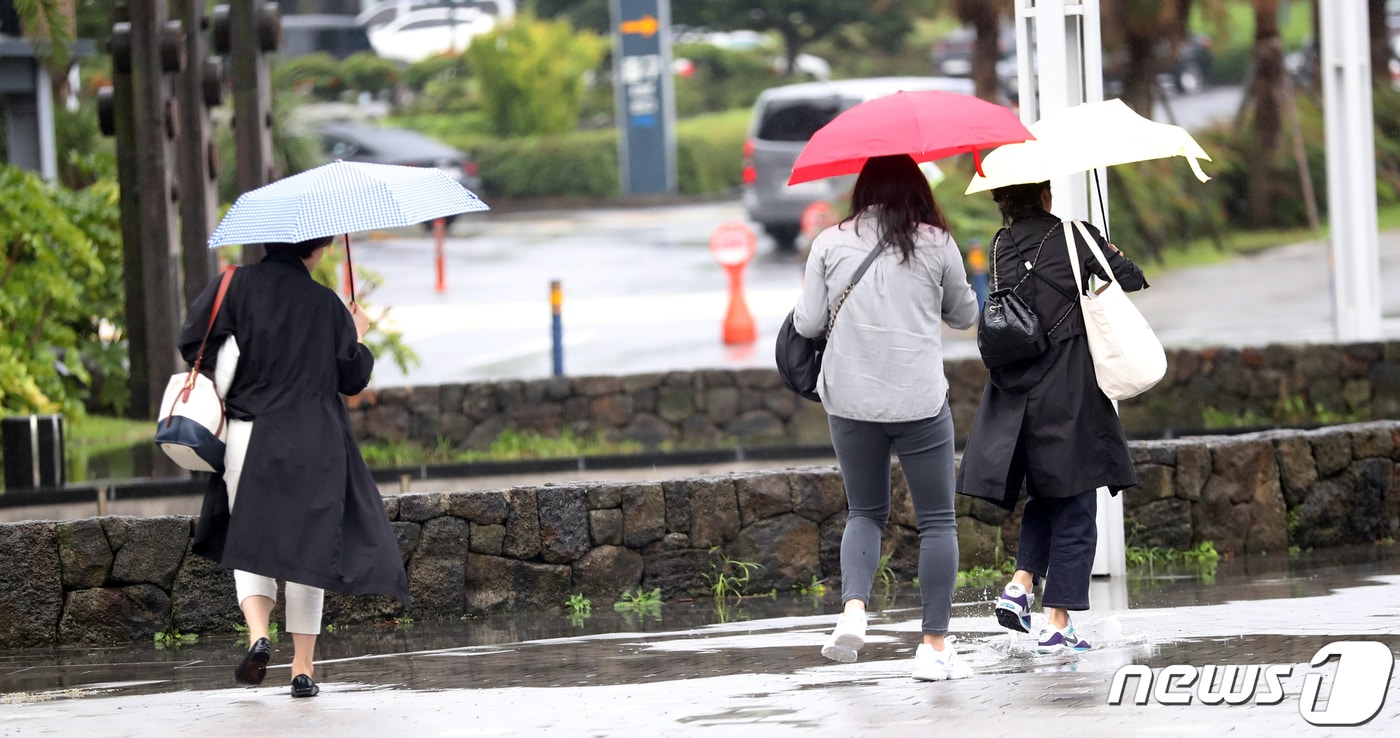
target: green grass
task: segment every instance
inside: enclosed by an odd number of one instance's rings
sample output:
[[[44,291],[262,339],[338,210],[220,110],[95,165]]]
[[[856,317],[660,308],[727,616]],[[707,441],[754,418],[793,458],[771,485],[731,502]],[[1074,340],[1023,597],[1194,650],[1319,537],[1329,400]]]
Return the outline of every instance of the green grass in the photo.
[[[65,443],[70,446],[126,446],[142,441],[151,441],[154,435],[154,425],[153,421],[95,416],[65,417]]]
[[[1219,246],[1207,238],[1197,239],[1185,247],[1166,251],[1159,262],[1149,262],[1149,270],[1155,274],[1176,269],[1211,265],[1229,261],[1240,255],[1254,253],[1276,247],[1309,241],[1325,240],[1331,233],[1325,221],[1320,232],[1314,232],[1306,228],[1247,230],[1237,230],[1228,234]],[[1400,205],[1387,205],[1378,209],[1378,224],[1381,232],[1400,228]]]
[[[1194,32],[1204,33],[1212,37],[1218,46],[1252,45],[1255,29],[1254,10],[1249,0],[1224,0],[1224,16],[1221,23],[1207,15],[1203,10],[1201,2],[1193,4],[1190,21],[1190,29]],[[1304,0],[1284,0],[1281,4],[1280,33],[1285,49],[1299,48],[1313,34],[1310,4]]]
[[[430,448],[421,444],[402,441],[366,441],[359,446],[368,466],[379,468],[399,467],[430,463],[469,463],[481,461],[504,461],[530,459],[573,458],[588,456],[637,453],[643,446],[635,442],[610,442],[603,439],[600,432],[584,437],[567,430],[557,437],[547,436],[534,431],[522,431],[505,430],[487,450],[466,450],[455,447],[449,439],[439,438],[435,446]]]

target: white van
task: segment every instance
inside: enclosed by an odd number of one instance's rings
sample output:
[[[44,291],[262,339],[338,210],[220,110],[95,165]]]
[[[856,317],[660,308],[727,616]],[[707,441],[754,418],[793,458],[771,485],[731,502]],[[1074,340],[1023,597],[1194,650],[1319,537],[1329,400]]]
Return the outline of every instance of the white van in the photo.
[[[761,93],[756,101],[743,153],[744,205],[750,219],[761,226],[780,249],[791,249],[800,231],[800,218],[805,208],[814,201],[830,201],[844,194],[853,185],[854,177],[832,178],[790,186],[786,184],[798,155],[814,133],[840,113],[861,102],[901,91],[936,90],[973,94],[974,87],[971,79],[947,77],[885,77],[803,83],[771,88]]]

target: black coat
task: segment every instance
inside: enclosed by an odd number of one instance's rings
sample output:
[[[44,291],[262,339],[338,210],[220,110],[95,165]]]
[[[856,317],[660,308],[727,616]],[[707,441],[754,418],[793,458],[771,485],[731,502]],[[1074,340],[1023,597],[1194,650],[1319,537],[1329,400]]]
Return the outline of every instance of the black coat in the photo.
[[[225,399],[228,418],[255,421],[238,489],[237,514],[230,517],[222,475],[212,476],[197,526],[193,550],[225,567],[348,594],[388,594],[407,605],[409,594],[402,558],[377,488],[354,440],[341,394],[354,395],[367,386],[375,359],[368,348],[358,342],[351,314],[333,291],[315,282],[299,258],[274,252],[258,264],[236,269],[204,355],[210,365],[227,335],[235,336],[241,353],[236,374]],[[199,351],[218,284],[217,279],[193,304],[179,340],[181,353],[191,363]]]
[[[1011,287],[1026,274],[1025,262],[1035,263],[1034,273],[1016,291],[1032,307],[1045,330],[1064,318],[1062,323],[1049,334],[1050,349],[1036,358],[991,370],[959,469],[959,492],[983,498],[1009,509],[1016,505],[1024,482],[1030,494],[1043,497],[1067,497],[1106,485],[1114,493],[1137,483],[1121,423],[1112,403],[1097,386],[1065,240],[1064,227],[1056,216],[1038,209],[1017,214],[1010,226],[999,232],[1000,244],[995,247],[995,262],[1002,288]],[[1140,268],[1126,257],[1108,249],[1100,232],[1089,224],[1090,234],[1101,244],[1115,278],[1126,292],[1148,287]],[[1091,273],[1103,278],[1108,277],[1082,240],[1077,243],[1085,283]]]

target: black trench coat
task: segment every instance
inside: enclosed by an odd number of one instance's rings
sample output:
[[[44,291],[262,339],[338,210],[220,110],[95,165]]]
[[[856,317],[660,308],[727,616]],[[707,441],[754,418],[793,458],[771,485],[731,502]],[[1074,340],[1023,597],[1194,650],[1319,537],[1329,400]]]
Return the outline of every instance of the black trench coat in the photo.
[[[235,516],[230,516],[223,476],[211,477],[196,530],[193,550],[223,566],[347,594],[387,594],[408,605],[408,586],[401,555],[380,495],[354,439],[341,395],[356,394],[368,384],[375,357],[358,341],[351,316],[335,292],[314,281],[299,258],[274,252],[257,264],[239,268],[233,275],[204,356],[210,365],[227,335],[235,335],[242,356],[225,401],[228,418],[255,421],[239,485]],[[217,279],[193,304],[178,343],[184,358],[192,363],[203,339],[217,286]]]
[[[1030,494],[1041,497],[1067,497],[1106,485],[1114,493],[1137,483],[1121,423],[1111,402],[1097,386],[1082,315],[1074,298],[1073,277],[1062,224],[1056,216],[1038,209],[1017,214],[1009,228],[1003,229],[995,256],[1001,287],[1011,287],[1026,274],[1025,261],[1035,262],[1035,272],[1062,288],[1067,295],[1033,274],[1017,290],[1035,312],[1044,330],[1069,314],[1050,334],[1050,348],[1038,357],[990,371],[959,469],[959,492],[988,500],[1010,510],[1016,506],[1024,483]],[[1100,232],[1091,224],[1088,231],[1101,244],[1115,278],[1126,292],[1148,287],[1140,268],[1126,257],[1108,249]],[[1090,273],[1106,277],[1093,254],[1080,239],[1077,245],[1086,283]]]

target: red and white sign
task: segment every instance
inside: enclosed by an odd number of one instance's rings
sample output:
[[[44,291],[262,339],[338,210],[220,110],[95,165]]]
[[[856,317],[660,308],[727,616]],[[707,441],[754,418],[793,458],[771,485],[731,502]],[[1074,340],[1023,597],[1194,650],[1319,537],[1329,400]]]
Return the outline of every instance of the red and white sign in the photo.
[[[756,253],[757,237],[753,229],[743,222],[731,221],[720,224],[711,235],[710,248],[713,256],[720,265],[728,267],[736,267],[746,265]]]

